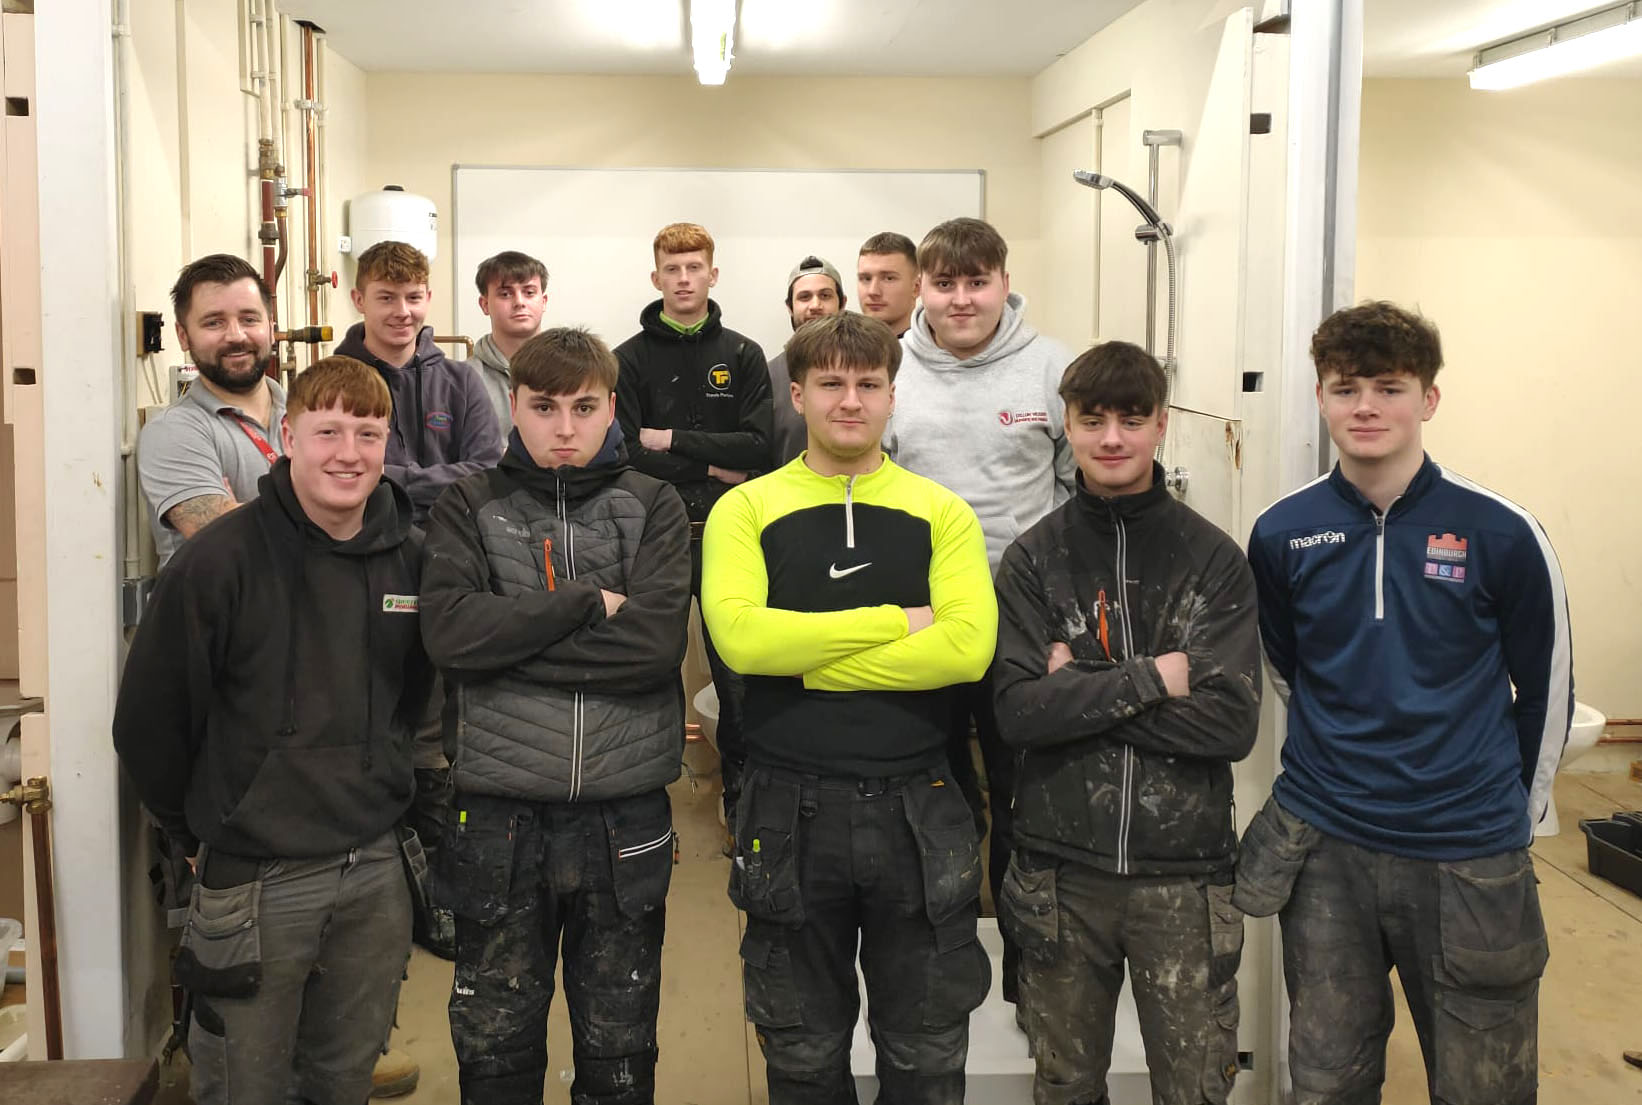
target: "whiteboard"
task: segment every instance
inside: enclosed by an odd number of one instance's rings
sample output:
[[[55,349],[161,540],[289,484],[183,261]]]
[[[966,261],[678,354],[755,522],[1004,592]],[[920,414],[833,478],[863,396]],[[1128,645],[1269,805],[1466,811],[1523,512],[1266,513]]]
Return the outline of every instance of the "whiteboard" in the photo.
[[[489,322],[478,308],[474,275],[480,261],[506,249],[520,250],[543,261],[550,274],[544,326],[583,325],[615,346],[638,331],[640,310],[659,296],[650,283],[653,238],[664,225],[680,221],[699,222],[714,237],[720,278],[712,293],[727,326],[755,339],[772,358],[792,333],[785,305],[786,276],[803,257],[814,253],[838,267],[851,308],[856,307],[855,265],[861,243],[878,231],[897,231],[918,242],[931,227],[951,217],[983,215],[985,174],[980,170],[936,171],[669,169],[602,169],[457,165],[453,166],[453,293],[458,331],[475,339],[489,332]]]

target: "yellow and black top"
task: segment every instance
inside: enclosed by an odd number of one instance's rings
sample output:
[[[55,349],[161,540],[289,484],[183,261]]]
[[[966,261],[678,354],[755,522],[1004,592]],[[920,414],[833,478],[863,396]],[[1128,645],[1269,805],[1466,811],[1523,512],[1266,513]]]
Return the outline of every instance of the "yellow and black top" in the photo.
[[[803,455],[774,472],[735,487],[716,504],[705,527],[702,613],[718,652],[729,667],[748,678],[743,727],[752,761],[823,776],[878,777],[911,772],[940,764],[952,713],[948,687],[982,678],[996,645],[997,606],[982,532],[975,514],[958,495],[883,458],[877,470],[858,476],[822,476],[808,467]],[[910,635],[905,608],[932,606],[934,625]]]

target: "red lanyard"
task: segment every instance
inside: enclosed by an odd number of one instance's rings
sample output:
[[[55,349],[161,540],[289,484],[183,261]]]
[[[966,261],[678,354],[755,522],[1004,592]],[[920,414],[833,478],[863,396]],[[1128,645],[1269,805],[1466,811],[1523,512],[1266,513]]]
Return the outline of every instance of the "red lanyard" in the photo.
[[[239,415],[227,414],[230,419],[234,421],[262,454],[271,467],[277,462],[279,456],[261,432]]]

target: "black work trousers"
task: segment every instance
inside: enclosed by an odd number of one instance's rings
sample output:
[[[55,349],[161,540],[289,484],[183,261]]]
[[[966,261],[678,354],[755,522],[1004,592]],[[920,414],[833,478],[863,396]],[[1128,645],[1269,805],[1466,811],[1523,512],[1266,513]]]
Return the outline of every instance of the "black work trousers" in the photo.
[[[714,645],[703,614],[701,624],[702,640],[712,682],[718,698],[719,714],[716,732],[717,749],[720,757],[724,807],[727,822],[732,819],[741,788],[741,780],[747,757],[743,728],[745,685],[744,678],[725,664]],[[702,557],[701,527],[692,523],[691,555],[692,559],[692,593],[699,605],[701,593]]]
[[[665,901],[673,863],[673,836],[667,792],[658,791],[600,803],[552,804],[460,795],[441,856],[436,891],[456,916],[456,964],[449,1013],[464,1105],[537,1105],[542,1100],[548,1061],[545,1031],[560,951],[573,1041],[575,1077],[570,1093],[574,1105],[648,1105],[653,1101]]]
[[[823,779],[750,766],[737,815],[731,897],[749,914],[742,947],[747,1016],[757,1028],[766,1061],[770,1105],[852,1105],[857,1101],[849,1061],[850,1042],[859,1011],[857,956],[865,986],[881,1101],[901,1105],[957,1105],[964,1097],[969,1018],[990,987],[990,963],[976,936],[980,874],[978,844],[969,807],[945,767],[893,779]]]
[[[990,833],[986,855],[986,873],[992,899],[996,908],[1014,847],[1013,804],[1018,754],[1002,741],[996,717],[992,680],[989,675],[977,682],[953,687],[953,713],[948,741],[948,755],[956,780],[971,804],[979,825],[983,808],[990,817]],[[1003,938],[1002,995],[1009,1003],[1017,1000],[1020,959],[1019,949],[1012,935],[1000,926]],[[972,724],[987,778],[984,797],[975,771],[969,745]]]

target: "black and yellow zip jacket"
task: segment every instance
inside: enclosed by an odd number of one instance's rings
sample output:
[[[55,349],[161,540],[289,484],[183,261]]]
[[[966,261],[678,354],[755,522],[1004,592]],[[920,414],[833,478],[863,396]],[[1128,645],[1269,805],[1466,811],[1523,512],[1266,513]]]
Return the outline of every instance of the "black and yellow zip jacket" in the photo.
[[[996,643],[997,609],[982,532],[974,511],[956,494],[883,458],[877,470],[859,476],[823,476],[808,468],[803,455],[774,472],[730,489],[712,511],[705,531],[702,600],[703,617],[725,663],[746,677],[744,733],[753,762],[824,776],[875,777],[909,773],[943,763],[950,716],[949,687],[981,678]],[[905,609],[932,606],[935,624],[910,635]]]

